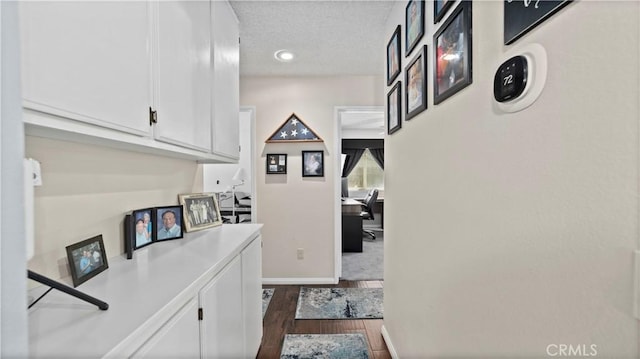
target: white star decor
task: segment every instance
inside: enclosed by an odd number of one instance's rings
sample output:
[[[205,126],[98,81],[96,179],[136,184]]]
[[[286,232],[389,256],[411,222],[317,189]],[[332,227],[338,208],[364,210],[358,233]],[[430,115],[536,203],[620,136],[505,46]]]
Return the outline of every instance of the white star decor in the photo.
[[[323,142],[323,140],[312,130],[296,115],[292,114],[265,142],[269,143],[274,142]]]

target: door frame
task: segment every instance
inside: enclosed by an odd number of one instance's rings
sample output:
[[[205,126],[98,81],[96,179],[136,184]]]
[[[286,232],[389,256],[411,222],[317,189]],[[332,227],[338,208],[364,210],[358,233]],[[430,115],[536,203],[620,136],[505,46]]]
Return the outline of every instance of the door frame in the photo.
[[[341,128],[343,115],[348,112],[360,112],[371,111],[384,112],[384,106],[334,106],[334,139],[335,137],[333,152],[334,150],[334,160],[336,164],[336,169],[334,172],[334,258],[334,281],[337,285],[342,274],[342,209],[341,198],[341,173],[342,167],[340,169],[342,148],[342,132]]]

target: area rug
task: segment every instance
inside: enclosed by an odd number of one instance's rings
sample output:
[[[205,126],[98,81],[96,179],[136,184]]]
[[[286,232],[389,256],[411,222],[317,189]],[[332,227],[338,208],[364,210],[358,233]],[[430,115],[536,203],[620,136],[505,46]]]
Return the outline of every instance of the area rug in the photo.
[[[369,359],[367,340],[363,334],[286,334],[280,358],[285,359],[322,358],[325,359]]]
[[[301,287],[298,300],[295,319],[381,319],[383,312],[383,288],[315,288]]]
[[[262,317],[264,318],[266,312],[274,293],[275,289],[271,288],[269,289],[263,289],[262,296]]]

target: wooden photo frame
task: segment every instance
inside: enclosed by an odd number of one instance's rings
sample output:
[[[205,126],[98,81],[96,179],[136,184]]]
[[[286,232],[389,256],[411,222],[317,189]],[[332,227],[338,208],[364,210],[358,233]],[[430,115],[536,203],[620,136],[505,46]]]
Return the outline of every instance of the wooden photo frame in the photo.
[[[387,95],[387,109],[386,113],[387,121],[387,132],[389,135],[399,130],[401,127],[401,81],[398,81],[389,92]]]
[[[434,0],[434,24],[438,23],[445,15],[448,9],[452,6],[455,1],[456,0]]]
[[[287,154],[266,154],[266,174],[287,174]]]
[[[427,108],[427,45],[423,45],[422,50],[414,58],[405,69],[405,120],[409,120]]]
[[[74,288],[100,273],[108,268],[108,263],[103,240],[102,235],[96,236],[76,243],[66,247],[68,261]]]
[[[324,151],[302,151],[302,177],[324,177]]]
[[[405,11],[405,48],[406,46],[405,56],[408,57],[412,50],[416,47],[423,36],[425,31],[425,0],[410,0],[407,4]]]
[[[396,28],[387,45],[387,85],[390,86],[400,73],[401,71],[401,38],[400,34],[401,30],[401,26],[399,24]]]
[[[472,50],[471,1],[462,1],[435,34],[433,42],[435,47],[434,56],[434,104],[438,104],[472,83]]]
[[[185,231],[189,232],[201,230],[222,225],[222,219],[216,194],[214,193],[195,193],[193,194],[179,194],[179,203],[183,206],[184,210],[183,220]]]
[[[183,205],[175,205],[173,206],[167,206],[154,208],[155,214],[154,214],[156,222],[154,237],[156,241],[160,241],[183,238]]]

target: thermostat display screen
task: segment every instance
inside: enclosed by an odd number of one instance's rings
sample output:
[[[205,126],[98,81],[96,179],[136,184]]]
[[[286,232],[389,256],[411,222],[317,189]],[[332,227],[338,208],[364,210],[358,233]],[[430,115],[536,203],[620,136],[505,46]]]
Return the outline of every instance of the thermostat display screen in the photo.
[[[527,59],[523,56],[515,56],[502,64],[497,71],[494,78],[494,97],[499,102],[505,102],[516,98],[521,95],[525,88],[526,87],[528,66],[527,65]]]

